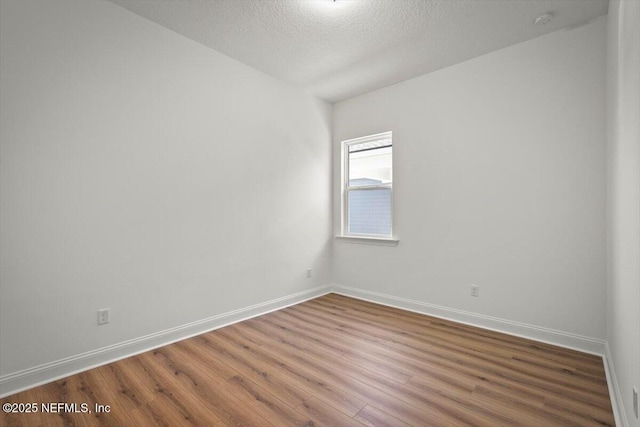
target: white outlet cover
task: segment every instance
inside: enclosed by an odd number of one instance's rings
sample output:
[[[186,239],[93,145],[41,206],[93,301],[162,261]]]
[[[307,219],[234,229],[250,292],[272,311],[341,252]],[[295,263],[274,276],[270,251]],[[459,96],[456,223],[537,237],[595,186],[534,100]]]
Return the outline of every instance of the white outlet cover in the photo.
[[[98,325],[102,325],[106,324],[110,322],[110,310],[111,309],[107,308],[106,309],[102,309],[98,310]]]

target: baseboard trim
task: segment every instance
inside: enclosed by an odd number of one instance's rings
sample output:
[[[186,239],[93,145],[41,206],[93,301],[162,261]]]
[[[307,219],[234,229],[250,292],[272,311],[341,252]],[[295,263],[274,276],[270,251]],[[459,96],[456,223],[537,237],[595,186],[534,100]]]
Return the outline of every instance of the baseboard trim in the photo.
[[[275,299],[218,315],[162,331],[62,359],[0,377],[0,398],[4,397],[84,371],[179,341],[235,323],[239,322],[309,300],[331,292],[331,286],[326,285]]]
[[[627,419],[620,388],[615,371],[609,345],[605,341],[604,365],[611,402],[616,426],[623,427],[629,427],[629,423]]]
[[[503,319],[418,301],[351,287],[334,284],[332,288],[332,292],[355,298],[419,313],[508,334],[596,355],[603,357],[605,341],[593,338],[551,329]]]

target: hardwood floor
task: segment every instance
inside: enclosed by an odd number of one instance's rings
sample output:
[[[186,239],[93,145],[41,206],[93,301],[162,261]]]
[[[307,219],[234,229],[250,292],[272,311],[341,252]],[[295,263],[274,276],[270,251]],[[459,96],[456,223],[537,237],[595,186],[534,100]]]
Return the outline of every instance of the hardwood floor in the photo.
[[[590,426],[615,425],[601,357],[599,357],[337,295],[328,295],[110,364],[2,399],[2,403],[37,403],[38,413],[2,415],[0,423],[7,426],[90,426],[97,425],[122,426],[188,425],[223,426],[456,426],[461,425]],[[63,412],[43,414],[41,405],[53,402],[76,403],[78,412],[88,408],[90,413]],[[96,413],[95,404],[110,405],[110,412]]]

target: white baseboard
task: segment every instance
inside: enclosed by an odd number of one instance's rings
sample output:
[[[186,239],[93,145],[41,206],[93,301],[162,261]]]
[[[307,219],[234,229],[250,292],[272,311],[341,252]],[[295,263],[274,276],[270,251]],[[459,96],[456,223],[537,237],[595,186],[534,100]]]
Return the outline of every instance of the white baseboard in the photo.
[[[356,288],[334,284],[332,288],[333,292],[347,296],[423,314],[508,334],[601,356],[603,356],[605,341],[603,340],[527,324],[465,311],[404,298],[384,294]]]
[[[622,396],[613,363],[608,342],[605,342],[604,367],[614,415],[616,426],[621,427],[629,427],[629,423],[626,417],[626,413],[624,409]]]
[[[160,347],[229,325],[293,305],[331,292],[331,286],[322,286],[222,314],[148,335],[55,361],[0,377],[0,398],[87,370]]]

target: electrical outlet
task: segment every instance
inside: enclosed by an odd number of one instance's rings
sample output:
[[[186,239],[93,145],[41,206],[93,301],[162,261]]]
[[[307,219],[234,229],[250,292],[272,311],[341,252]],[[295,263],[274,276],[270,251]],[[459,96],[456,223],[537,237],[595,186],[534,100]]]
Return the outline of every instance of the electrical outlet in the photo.
[[[639,415],[638,402],[638,389],[637,387],[633,387],[633,409],[636,417],[637,419]]]
[[[106,324],[110,322],[110,309],[108,308],[104,308],[106,309],[102,309],[98,310],[98,325],[102,325]]]
[[[479,286],[477,285],[471,285],[471,296],[474,297],[479,297]]]
[[[313,269],[309,268],[307,270],[307,278],[311,278],[312,276],[312,270]]]

